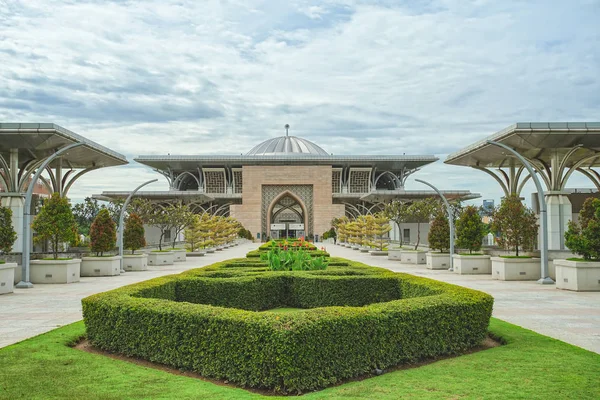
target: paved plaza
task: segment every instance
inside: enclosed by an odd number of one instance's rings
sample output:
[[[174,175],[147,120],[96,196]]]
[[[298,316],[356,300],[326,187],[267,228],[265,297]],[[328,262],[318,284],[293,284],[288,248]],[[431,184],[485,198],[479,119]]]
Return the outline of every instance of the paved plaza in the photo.
[[[600,353],[600,293],[580,293],[558,290],[553,285],[545,286],[532,282],[507,282],[494,280],[488,275],[458,275],[447,271],[429,270],[423,265],[411,265],[389,260],[385,257],[376,257],[330,244],[325,246],[332,255],[347,258],[399,272],[406,272],[483,291],[493,295],[495,299],[493,316],[498,318],[589,350]],[[207,265],[230,258],[244,257],[247,252],[256,248],[257,244],[248,243],[203,257],[190,258],[186,261],[169,266],[150,267],[146,272],[129,272],[116,277],[81,278],[81,282],[67,285],[50,285],[38,284],[32,289],[14,289],[16,293],[0,296],[0,348],[82,319],[81,310],[81,299],[92,294],[153,278]]]
[[[71,284],[35,284],[33,289],[15,289],[14,293],[0,296],[0,348],[77,321],[82,320],[82,311],[81,300],[87,296],[146,280],[166,275],[179,273],[187,270],[204,266],[227,259],[245,257],[247,252],[256,248],[258,244],[246,243],[201,257],[188,257],[185,262],[178,262],[173,265],[163,266],[148,266],[148,271],[127,272],[119,276],[107,277],[82,277],[80,282]]]
[[[533,281],[505,281],[493,280],[490,275],[460,275],[444,270],[430,270],[424,265],[404,264],[398,261],[389,260],[385,257],[374,256],[337,245],[325,245],[328,252],[333,256],[348,258],[367,264],[386,268],[396,272],[403,272],[430,278],[479,290],[491,294],[494,298],[493,316],[500,319],[595,352],[600,354],[600,292],[574,292],[556,289],[554,285],[541,285]]]

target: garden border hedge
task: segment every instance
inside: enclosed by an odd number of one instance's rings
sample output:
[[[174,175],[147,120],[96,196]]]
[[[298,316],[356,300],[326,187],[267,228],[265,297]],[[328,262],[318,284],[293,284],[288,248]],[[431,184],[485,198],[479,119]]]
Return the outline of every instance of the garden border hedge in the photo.
[[[267,272],[264,263],[246,259],[230,260],[180,274],[158,278],[88,297],[82,300],[84,319],[89,340],[98,348],[197,372],[204,376],[234,382],[242,386],[271,389],[286,393],[318,389],[357,376],[404,363],[412,363],[429,358],[460,353],[479,344],[485,338],[494,299],[485,293],[425,278],[396,273],[351,261],[332,258],[333,263],[348,263],[344,266],[330,267],[326,271]],[[294,313],[258,312],[209,305],[173,301],[194,290],[192,282],[227,282],[233,288],[236,282],[270,279],[272,283],[290,278],[305,282],[316,279],[329,283],[329,290],[347,290],[348,286],[334,283],[378,277],[395,280],[400,299],[358,307],[333,306],[316,308]],[[237,290],[230,299],[249,304],[260,295],[260,290],[245,296],[243,290]],[[264,302],[256,301],[256,309],[267,307]],[[310,291],[311,284],[302,287]]]

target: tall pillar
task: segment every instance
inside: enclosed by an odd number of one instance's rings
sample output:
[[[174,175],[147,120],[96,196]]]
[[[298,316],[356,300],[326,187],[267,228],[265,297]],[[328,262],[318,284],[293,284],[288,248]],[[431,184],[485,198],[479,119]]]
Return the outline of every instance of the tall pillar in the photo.
[[[548,250],[565,250],[565,242],[564,235],[568,227],[568,223],[572,218],[572,205],[566,193],[557,191],[555,192],[550,191],[545,193],[545,197],[547,205],[548,229]]]

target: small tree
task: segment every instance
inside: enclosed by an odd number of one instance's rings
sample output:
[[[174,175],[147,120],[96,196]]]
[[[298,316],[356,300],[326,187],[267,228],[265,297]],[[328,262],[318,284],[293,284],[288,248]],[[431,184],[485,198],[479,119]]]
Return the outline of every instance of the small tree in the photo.
[[[403,236],[401,226],[401,224],[407,222],[409,215],[409,210],[410,204],[406,202],[397,200],[394,200],[390,203],[386,204],[383,212],[387,217],[397,225],[399,232],[399,243],[401,247],[403,244]]]
[[[125,222],[123,241],[124,248],[131,250],[133,255],[135,252],[135,250],[142,248],[146,246],[145,231],[142,220],[139,215],[135,213],[131,213]]]
[[[439,207],[439,202],[433,199],[425,199],[421,200],[418,200],[412,203],[409,207],[407,211],[409,215],[409,219],[417,223],[417,241],[415,245],[415,250],[417,250],[420,243],[420,234],[421,224],[429,222],[431,220],[432,216],[436,214]]]
[[[77,236],[77,225],[68,200],[55,192],[50,199],[48,199],[33,222],[32,227],[37,233],[36,241],[50,241],[52,247],[54,260],[58,258],[58,247],[61,242],[71,242],[75,240]]]
[[[12,247],[17,238],[17,234],[14,229],[12,223],[12,210],[7,207],[0,207],[0,249],[4,254],[9,253],[12,249]]]
[[[469,250],[470,253],[481,250],[482,242],[485,232],[477,207],[473,206],[464,207],[456,223],[457,244],[460,248]]]
[[[373,234],[373,241],[369,244],[373,247],[381,251],[382,251],[389,245],[388,238],[388,232],[392,229],[389,218],[382,213],[379,213],[371,217],[370,227],[369,231]]]
[[[579,224],[573,221],[569,221],[568,225],[568,229],[565,233],[565,245],[573,252],[580,255],[586,260],[596,260],[600,259],[600,199],[587,198],[580,213]]]
[[[498,241],[499,245],[507,249],[514,249],[517,257],[519,254],[519,250],[532,250],[536,239],[538,231],[537,218],[532,210],[524,206],[520,199],[517,196],[513,195],[504,198],[500,206],[493,212],[492,223],[492,229],[500,234]],[[485,226],[483,226],[483,231],[485,234]]]
[[[171,225],[174,230],[174,234],[172,240],[172,248],[175,248],[176,241],[180,233],[192,223],[194,215],[190,210],[188,206],[182,203],[176,203],[168,209]]]
[[[90,197],[86,197],[83,203],[79,203],[74,205],[72,209],[73,213],[79,229],[79,233],[87,236],[89,235],[91,226],[94,220],[102,208],[105,208],[105,206],[100,206],[97,200]]]
[[[438,212],[438,213],[434,219],[431,223],[429,232],[428,237],[429,247],[433,250],[438,250],[443,253],[447,252],[450,246],[450,231],[449,222],[446,214],[442,212]]]
[[[96,256],[102,256],[104,252],[114,249],[116,242],[116,226],[107,209],[101,209],[90,228],[90,243],[91,251],[96,253]]]

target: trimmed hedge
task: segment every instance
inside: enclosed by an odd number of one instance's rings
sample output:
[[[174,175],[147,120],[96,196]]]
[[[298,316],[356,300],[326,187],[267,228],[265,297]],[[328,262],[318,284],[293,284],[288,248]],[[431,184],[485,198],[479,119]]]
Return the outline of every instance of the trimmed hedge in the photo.
[[[322,250],[304,250],[305,252],[313,257],[323,256],[324,257],[328,257],[331,255],[327,252]],[[252,258],[259,258],[261,254],[267,253],[269,251],[267,250],[254,250],[247,253],[245,257]],[[295,250],[291,250],[289,251],[293,251]]]
[[[204,376],[234,382],[243,386],[272,389],[281,392],[299,392],[316,389],[380,369],[430,358],[459,353],[479,344],[485,338],[493,303],[492,297],[482,292],[406,274],[400,274],[350,261],[334,258],[334,262],[348,264],[321,271],[291,272],[264,272],[264,265],[244,259],[232,260],[177,275],[158,278],[88,297],[83,300],[83,311],[88,337],[93,345],[102,349],[197,372]],[[257,312],[283,306],[311,309],[295,313]]]

